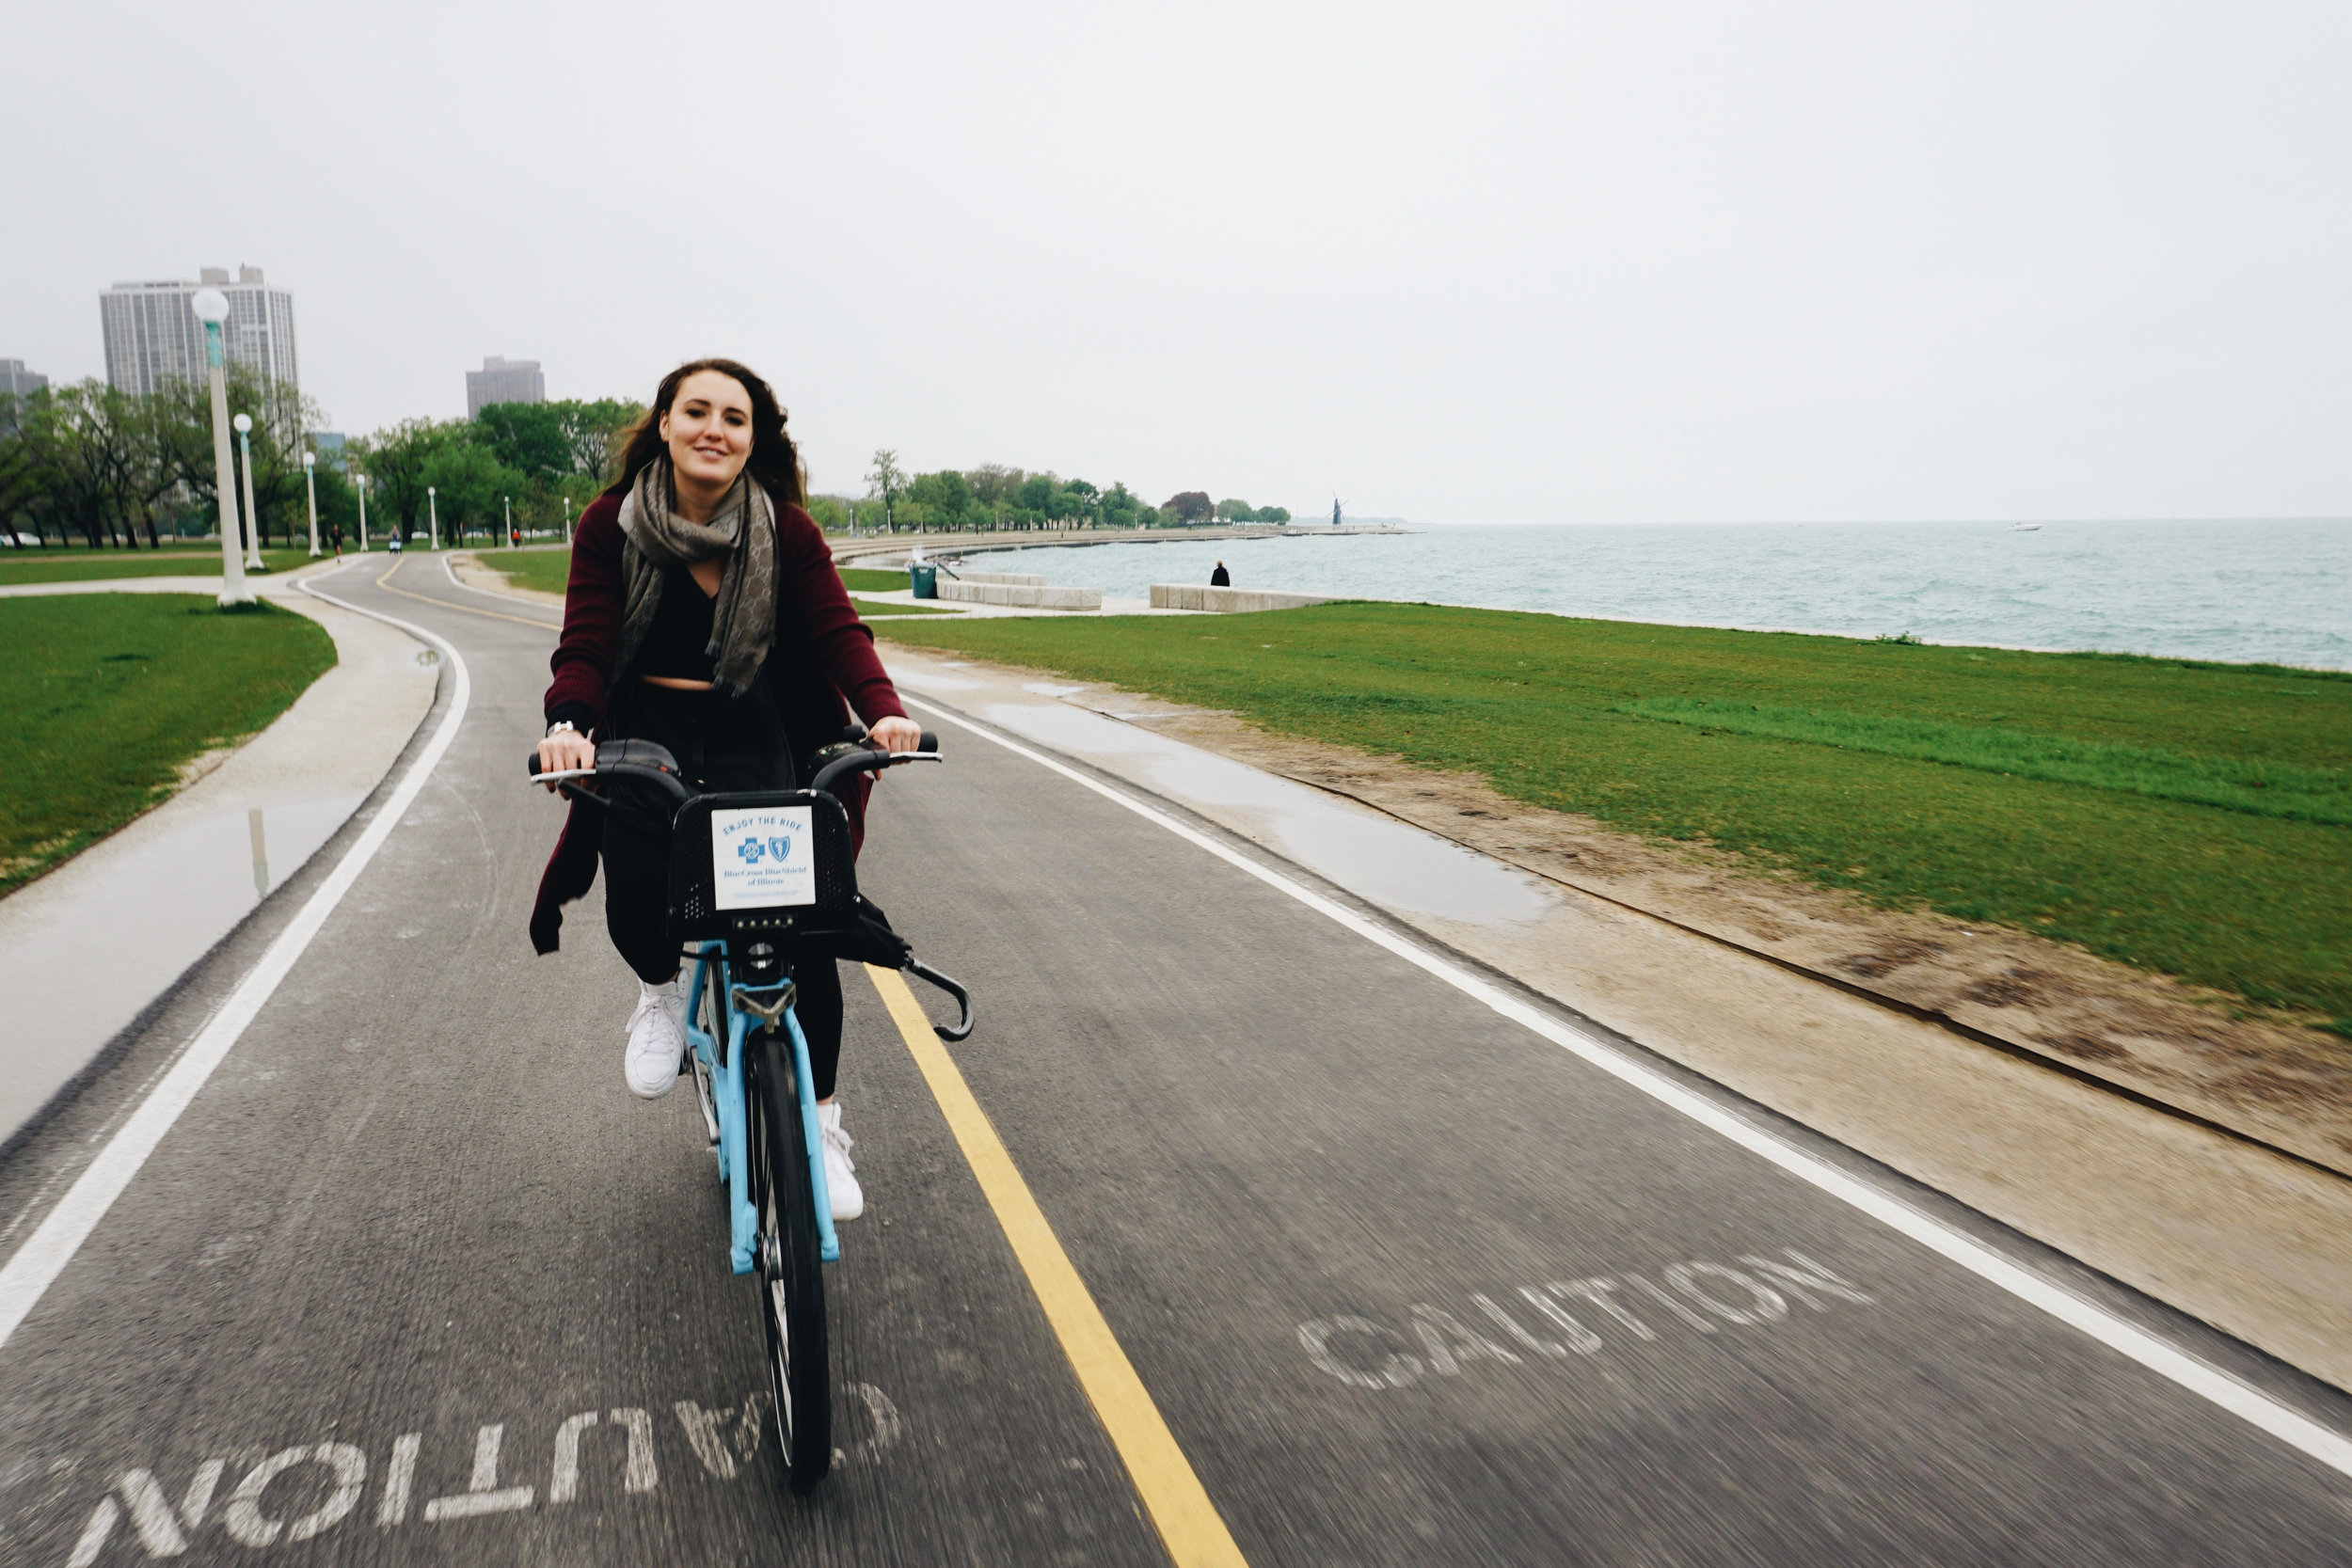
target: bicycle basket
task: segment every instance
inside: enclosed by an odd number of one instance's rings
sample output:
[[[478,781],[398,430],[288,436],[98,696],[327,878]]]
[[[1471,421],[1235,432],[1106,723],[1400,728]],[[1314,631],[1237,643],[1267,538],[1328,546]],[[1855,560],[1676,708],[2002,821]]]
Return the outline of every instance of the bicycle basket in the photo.
[[[694,798],[679,809],[675,825],[669,915],[673,937],[683,942],[762,935],[789,937],[852,930],[858,922],[853,845],[846,811],[834,796],[808,791],[719,793]]]

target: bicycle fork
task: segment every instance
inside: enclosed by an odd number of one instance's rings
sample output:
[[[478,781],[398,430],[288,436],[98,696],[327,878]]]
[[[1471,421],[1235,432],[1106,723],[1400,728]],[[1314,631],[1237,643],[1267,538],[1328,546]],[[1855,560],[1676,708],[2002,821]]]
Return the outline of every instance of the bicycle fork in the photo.
[[[739,1275],[754,1272],[759,1242],[758,1216],[751,1201],[746,1050],[754,1019],[726,980],[723,959],[698,960],[689,998],[688,1023],[690,1042],[709,1069],[717,1118],[716,1154],[728,1187],[732,1271]],[[812,1197],[821,1261],[838,1261],[840,1248],[832,1218],[807,1043],[793,1009],[787,1004],[771,1022],[783,1022],[791,1041],[803,1153],[809,1164]],[[726,994],[727,1048],[723,1054],[715,1049],[717,1042],[695,1025],[701,993],[715,967]]]

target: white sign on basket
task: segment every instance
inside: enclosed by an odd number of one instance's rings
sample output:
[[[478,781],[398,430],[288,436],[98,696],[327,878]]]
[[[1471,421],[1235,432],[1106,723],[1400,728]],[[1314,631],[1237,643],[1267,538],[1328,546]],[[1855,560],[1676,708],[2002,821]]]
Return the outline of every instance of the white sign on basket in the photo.
[[[812,807],[806,806],[712,810],[710,816],[715,906],[719,911],[807,905],[816,903],[815,854]]]

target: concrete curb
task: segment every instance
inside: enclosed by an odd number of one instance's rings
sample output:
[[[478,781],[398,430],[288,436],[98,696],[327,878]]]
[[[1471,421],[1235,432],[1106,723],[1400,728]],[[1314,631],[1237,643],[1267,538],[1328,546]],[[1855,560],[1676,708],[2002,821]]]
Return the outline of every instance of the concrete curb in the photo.
[[[317,621],[335,641],[338,661],[272,723],[163,803],[0,902],[0,983],[13,1001],[11,1026],[0,1047],[0,1148],[13,1144],[72,1095],[111,1048],[179,984],[182,977],[329,840],[383,782],[432,705],[439,673],[438,657],[402,632],[303,595],[289,574],[270,579],[269,601]],[[112,592],[119,584],[103,578],[76,592]]]

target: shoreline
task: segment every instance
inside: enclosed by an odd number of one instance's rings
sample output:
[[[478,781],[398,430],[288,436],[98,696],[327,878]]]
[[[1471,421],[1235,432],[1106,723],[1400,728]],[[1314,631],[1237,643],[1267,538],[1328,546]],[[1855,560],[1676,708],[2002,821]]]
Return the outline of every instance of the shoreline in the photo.
[[[1905,635],[1931,645],[2068,654],[2085,652],[2308,671],[2352,672],[2352,528],[2261,521],[2239,527],[2071,528],[2061,532],[2017,533],[1985,527],[1518,528],[1459,526],[1326,551],[1254,544],[1203,545],[1169,555],[1006,556],[1007,567],[1134,598],[1153,582],[1206,582],[1213,558],[1222,555],[1238,587],[1383,603],[1414,603],[1626,624],[1867,640]]]

